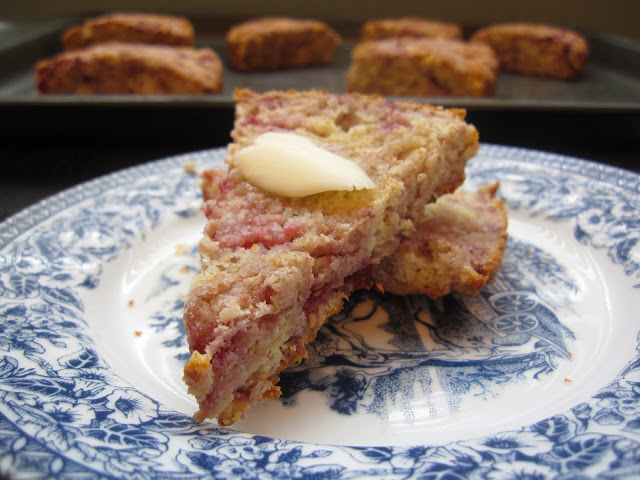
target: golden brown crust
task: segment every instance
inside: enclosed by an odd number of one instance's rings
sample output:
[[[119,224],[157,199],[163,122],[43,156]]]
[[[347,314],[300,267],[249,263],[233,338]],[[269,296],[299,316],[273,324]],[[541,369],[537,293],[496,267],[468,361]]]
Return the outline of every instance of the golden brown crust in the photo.
[[[70,50],[76,49],[99,43],[116,42],[161,44],[173,46],[193,46],[194,40],[194,28],[192,24],[187,18],[175,16],[140,13],[121,13],[117,12],[85,20],[81,25],[74,26],[63,32],[62,41],[65,49]]]
[[[38,62],[35,68],[35,76],[38,93],[93,94],[97,93],[114,94],[192,94],[219,93],[222,89],[222,64],[217,54],[209,49],[194,49],[187,47],[171,47],[155,45],[108,43],[62,53],[55,57]]]
[[[583,74],[589,55],[589,48],[586,38],[570,30],[543,24],[521,23],[509,23],[488,26],[477,31],[471,37],[472,42],[483,43],[488,45],[495,50],[500,60],[500,68],[505,71],[515,72],[527,75],[545,76],[570,80],[578,79]]]
[[[496,56],[489,47],[479,44],[471,44],[455,40],[406,37],[402,38],[363,42],[356,46],[352,53],[351,64],[346,76],[347,90],[353,92],[374,93],[384,95],[430,96],[467,96],[480,97],[492,95],[495,90],[498,62]]]
[[[361,28],[361,41],[374,40],[389,38],[408,37],[444,38],[453,39],[462,39],[462,29],[459,24],[413,17],[403,17],[401,18],[389,18],[370,20],[364,23]]]
[[[226,38],[228,61],[233,68],[240,71],[273,70],[281,68],[300,67],[327,64],[334,60],[338,47],[341,43],[341,38],[330,26],[323,22],[312,20],[281,17],[268,17],[248,21],[231,27],[227,33]]]

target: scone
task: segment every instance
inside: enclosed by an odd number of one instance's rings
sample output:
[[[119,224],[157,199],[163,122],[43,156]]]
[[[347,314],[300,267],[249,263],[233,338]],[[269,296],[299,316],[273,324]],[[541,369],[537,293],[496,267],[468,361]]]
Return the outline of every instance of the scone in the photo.
[[[495,197],[499,184],[493,183],[484,186],[473,192],[459,189],[452,193],[441,196],[433,203],[428,204],[414,221],[415,229],[405,234],[397,250],[371,269],[372,280],[371,285],[383,292],[399,295],[425,294],[433,299],[453,293],[468,297],[476,296],[492,281],[499,269],[508,236],[507,232],[508,220],[507,211],[503,201]],[[202,194],[205,201],[217,197],[217,183],[205,174],[201,183]]]
[[[88,19],[81,24],[67,29],[62,35],[62,41],[65,49],[70,50],[82,48],[94,44],[112,42],[161,44],[175,46],[194,46],[194,28],[192,24],[187,18],[175,16],[143,13],[122,13],[118,12]]]
[[[543,24],[519,23],[508,23],[488,26],[477,30],[472,36],[470,41],[489,45],[498,55],[500,62],[500,68],[505,71],[515,72],[527,75],[554,77],[559,79],[574,80],[582,77],[589,55],[589,48],[586,38],[570,30]]]
[[[252,20],[232,26],[226,33],[227,59],[232,68],[239,71],[275,70],[281,68],[302,67],[328,64],[334,60],[338,48],[341,43],[341,37],[327,24],[318,20],[271,17],[266,17]]]
[[[436,298],[453,292],[468,297],[476,296],[495,276],[498,271],[507,241],[507,214],[503,201],[494,197],[498,187],[497,183],[485,186],[474,192],[457,191],[441,197],[435,202],[425,206],[422,215],[416,222],[416,230],[402,241],[398,249],[378,265],[374,266],[372,274],[376,282],[382,285],[384,291],[400,295],[415,294],[425,294],[431,298]]]
[[[361,41],[385,39],[386,38],[411,37],[442,38],[461,40],[463,36],[462,29],[459,24],[415,17],[403,17],[401,18],[390,18],[370,20],[365,22],[361,28]]]
[[[319,92],[271,92],[261,95],[243,89],[235,92],[236,120],[226,160],[229,170],[211,170],[204,174],[207,201],[202,206],[208,220],[199,247],[202,271],[192,282],[185,305],[184,320],[191,357],[184,371],[184,379],[199,405],[195,420],[216,419],[220,425],[229,425],[239,420],[253,403],[279,396],[278,373],[307,354],[305,347],[329,317],[342,309],[343,302],[355,288],[371,287],[371,268],[397,249],[404,231],[413,229],[413,219],[421,213],[425,204],[458,187],[464,179],[465,162],[478,151],[477,129],[464,122],[464,112],[410,102],[389,103],[383,97]],[[239,172],[235,157],[265,132],[290,132],[306,138],[321,148],[354,161],[372,180],[375,188],[353,191],[332,191],[296,198],[269,193],[250,184]]]
[[[222,89],[222,64],[217,54],[210,49],[195,49],[188,47],[171,47],[156,45],[113,43],[105,43],[63,53],[51,58],[39,61],[35,68],[35,79],[38,93],[43,94],[190,94],[219,93]]]
[[[400,38],[363,42],[357,45],[352,53],[350,66],[346,74],[346,91],[397,96],[447,96],[482,97],[492,95],[495,90],[498,61],[491,48],[480,44],[470,44],[456,40],[401,37]]]

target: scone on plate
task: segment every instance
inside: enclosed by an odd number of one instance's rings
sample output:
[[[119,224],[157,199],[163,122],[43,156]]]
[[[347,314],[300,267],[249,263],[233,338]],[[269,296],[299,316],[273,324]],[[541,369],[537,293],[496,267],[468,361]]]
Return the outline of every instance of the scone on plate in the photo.
[[[497,183],[482,187],[473,193],[460,190],[440,197],[435,203],[427,204],[416,223],[415,230],[403,240],[396,251],[373,268],[373,276],[376,282],[382,285],[384,291],[400,295],[415,294],[425,294],[431,298],[436,298],[453,292],[468,297],[476,296],[495,276],[499,269],[507,239],[507,213],[503,202],[495,196],[498,187]]]
[[[239,71],[245,71],[274,70],[282,68],[302,67],[328,64],[334,60],[338,48],[342,41],[341,37],[326,23],[310,19],[301,19],[282,17],[267,17],[250,20],[233,26],[226,33],[227,59],[232,68]]]
[[[346,91],[395,96],[455,96],[482,97],[492,95],[495,90],[497,73],[499,64],[495,54],[491,48],[482,44],[471,44],[456,40],[402,37],[400,38],[361,42],[352,50],[351,63],[346,75]]]
[[[476,31],[469,41],[488,45],[498,54],[501,70],[520,73],[526,75],[546,76],[560,79],[573,80],[580,78],[584,71],[589,55],[588,43],[585,37],[571,30],[544,24],[522,23],[507,23],[487,26]]]
[[[172,47],[157,45],[114,43],[106,43],[61,53],[54,57],[39,61],[35,68],[35,78],[38,94],[192,94],[219,93],[222,89],[222,64],[217,54],[210,49],[195,49],[188,47]]]
[[[117,12],[87,19],[82,24],[71,27],[62,33],[62,41],[65,49],[70,50],[77,49],[99,43],[115,42],[160,44],[174,46],[194,46],[194,28],[191,22],[186,18],[177,16],[142,13],[133,13]]]
[[[461,40],[463,36],[462,27],[456,23],[446,22],[416,17],[403,17],[399,18],[391,18],[377,19],[366,21],[361,27],[361,41],[385,39],[386,38],[411,37],[442,38]]]
[[[254,93],[246,90],[236,91],[236,121],[226,159],[229,168],[204,172],[206,198],[203,208],[208,220],[199,247],[202,269],[191,285],[185,305],[184,319],[191,356],[184,370],[184,381],[198,402],[197,421],[215,417],[220,425],[229,425],[239,420],[252,405],[264,399],[279,397],[278,374],[289,365],[306,356],[306,346],[329,317],[341,310],[345,299],[356,288],[371,287],[371,267],[395,251],[402,240],[402,232],[411,230],[426,204],[457,188],[463,180],[466,161],[478,151],[478,132],[464,121],[464,113],[412,102],[391,103],[381,97],[356,94],[332,94],[318,91]],[[240,173],[238,159],[267,132],[293,134],[327,152],[351,160],[370,177],[373,188],[350,191],[329,191],[301,197],[274,194],[253,185]]]

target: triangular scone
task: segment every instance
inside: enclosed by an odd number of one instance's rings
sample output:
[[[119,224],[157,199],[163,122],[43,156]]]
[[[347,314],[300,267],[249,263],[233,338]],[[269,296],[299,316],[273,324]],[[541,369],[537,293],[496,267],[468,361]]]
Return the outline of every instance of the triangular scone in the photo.
[[[220,425],[229,425],[240,419],[248,408],[261,400],[279,397],[278,373],[306,355],[305,347],[328,317],[342,309],[343,301],[353,289],[371,284],[370,268],[397,249],[403,231],[413,229],[413,219],[436,197],[456,189],[463,181],[466,161],[478,151],[478,131],[464,122],[464,111],[443,109],[413,102],[391,103],[380,97],[352,94],[339,95],[320,92],[271,92],[261,95],[245,90],[235,91],[236,119],[227,157],[228,171],[214,170],[204,173],[209,184],[203,208],[208,220],[200,246],[202,270],[191,286],[185,306],[184,320],[192,356],[185,368],[184,379],[199,405],[196,421],[215,417]],[[235,167],[234,156],[240,148],[251,145],[256,137],[268,131],[291,132],[307,137],[321,147],[357,162],[375,183],[374,189],[343,192],[332,191],[299,198],[290,198],[267,193],[244,180]]]
[[[395,252],[373,268],[372,274],[375,280],[385,291],[399,295],[422,294],[435,298],[454,292],[467,297],[475,296],[493,279],[499,269],[507,239],[507,213],[503,201],[495,196],[499,184],[493,183],[482,187],[474,192],[459,190],[441,197],[435,202],[425,206],[421,217],[415,221],[416,230],[406,237]]]

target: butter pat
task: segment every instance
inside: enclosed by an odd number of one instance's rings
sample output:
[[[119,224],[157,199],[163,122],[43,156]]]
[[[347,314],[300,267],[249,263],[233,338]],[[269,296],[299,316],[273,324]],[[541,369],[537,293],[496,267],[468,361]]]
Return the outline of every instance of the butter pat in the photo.
[[[302,197],[328,191],[347,191],[373,188],[375,185],[363,169],[353,161],[331,152],[318,146],[306,137],[291,133],[268,132],[257,137],[253,144],[236,152],[234,162],[235,166],[246,180],[255,186],[271,193],[291,197]]]

